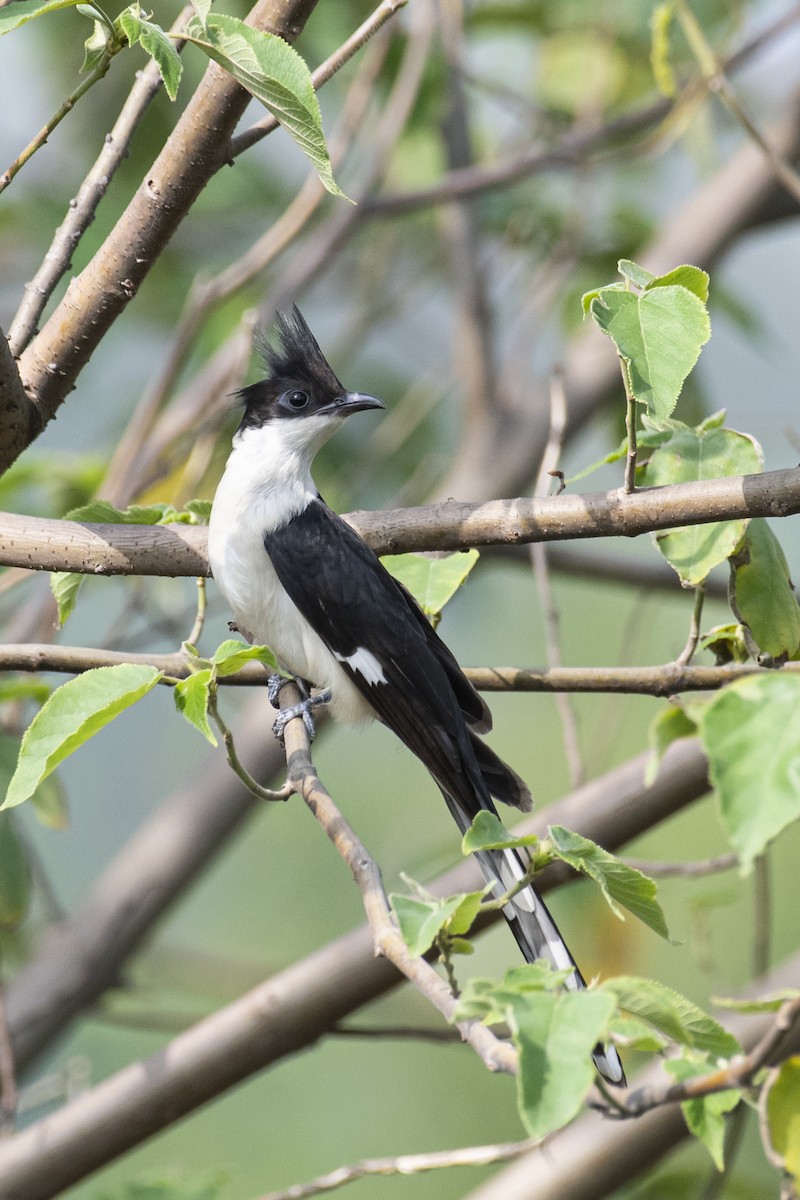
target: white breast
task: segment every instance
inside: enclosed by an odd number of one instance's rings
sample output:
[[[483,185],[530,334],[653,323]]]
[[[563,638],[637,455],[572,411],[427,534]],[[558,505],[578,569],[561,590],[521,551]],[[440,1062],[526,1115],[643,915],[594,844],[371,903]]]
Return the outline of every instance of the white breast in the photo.
[[[300,614],[278,580],[264,546],[264,534],[286,524],[317,495],[304,454],[292,445],[291,422],[280,422],[286,429],[269,425],[245,431],[234,439],[234,446],[215,496],[209,526],[208,553],[214,580],[230,606],[239,631],[252,643],[269,645],[284,668],[322,689],[331,688],[333,716],[354,723],[375,715],[341,667],[336,658]],[[316,418],[306,418],[303,423],[307,426]]]

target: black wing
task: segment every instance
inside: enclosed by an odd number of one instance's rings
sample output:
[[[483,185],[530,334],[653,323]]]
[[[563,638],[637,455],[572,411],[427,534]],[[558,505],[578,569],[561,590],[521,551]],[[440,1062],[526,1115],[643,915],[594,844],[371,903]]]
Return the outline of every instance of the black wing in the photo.
[[[264,544],[280,581],[301,613],[336,656],[345,659],[365,649],[379,661],[386,683],[372,683],[343,661],[341,665],[384,723],[422,760],[441,787],[475,811],[489,803],[488,789],[468,725],[484,731],[490,725],[489,711],[410,595],[389,574],[363,540],[321,500],[314,500],[284,528],[265,534]],[[480,742],[480,752],[499,779],[504,765]]]

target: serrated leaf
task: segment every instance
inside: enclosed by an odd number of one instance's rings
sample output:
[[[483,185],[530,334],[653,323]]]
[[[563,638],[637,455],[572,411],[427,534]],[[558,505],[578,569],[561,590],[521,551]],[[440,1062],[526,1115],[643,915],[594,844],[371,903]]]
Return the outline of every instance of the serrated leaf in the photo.
[[[23,737],[17,766],[0,809],[11,808],[28,799],[40,784],[57,766],[108,723],[152,689],[163,673],[147,665],[122,664],[117,666],[92,669],[70,680],[55,690],[34,718]]]
[[[701,715],[700,733],[708,759],[711,779],[719,797],[722,820],[732,846],[739,854],[744,875],[750,872],[755,859],[782,830],[800,816],[800,677],[786,673],[772,672],[765,675],[739,679],[714,696]]]
[[[669,703],[665,708],[661,709],[650,725],[648,732],[648,741],[651,752],[645,771],[645,785],[650,786],[656,778],[660,764],[666,751],[673,742],[683,738],[697,736],[697,725],[680,704]]]
[[[732,430],[715,428],[705,430],[700,428],[676,431],[668,441],[653,453],[647,466],[646,477],[648,485],[655,486],[712,479],[760,472],[763,462],[760,447],[751,437]],[[676,528],[657,535],[657,547],[685,584],[699,585],[713,568],[734,553],[745,532],[746,519]]]
[[[704,305],[695,294],[680,286],[663,286],[637,294],[633,292],[605,290],[591,302],[591,313],[597,324],[613,341],[627,366],[633,395],[654,417],[667,418],[671,416],[686,378],[696,362],[702,347],[710,336],[710,322]]]
[[[182,63],[173,43],[161,27],[144,17],[140,5],[137,3],[124,10],[117,19],[131,47],[138,43],[155,62],[170,100],[175,101],[182,73]]]
[[[717,1007],[749,1014],[768,1012],[776,1012],[788,1001],[797,999],[800,993],[797,989],[785,988],[764,996],[751,999],[742,999],[726,997],[713,997],[712,1002]]]
[[[487,1024],[498,1024],[507,1021],[507,1008],[532,992],[556,992],[562,989],[566,981],[572,974],[572,969],[556,970],[549,962],[540,959],[531,964],[523,964],[506,972],[501,982],[483,978],[473,978],[467,982],[458,999],[456,1018],[480,1020]]]
[[[646,285],[646,289],[651,289],[676,285],[683,287],[690,291],[704,304],[708,301],[710,279],[708,273],[692,265],[684,264],[663,275],[651,278]]]
[[[21,922],[27,911],[30,899],[30,869],[25,849],[16,832],[12,815],[7,812],[0,812],[0,928],[13,929]]]
[[[675,1042],[714,1057],[729,1058],[740,1052],[741,1048],[736,1038],[700,1008],[674,990],[652,980],[623,976],[604,981],[601,987],[615,996],[620,1007],[649,1024]]]
[[[760,650],[777,660],[793,658],[800,647],[800,606],[794,593],[785,556],[777,539],[764,518],[752,518],[749,523],[744,537],[731,559],[732,583],[731,605],[736,616],[751,632]]]
[[[537,835],[524,835],[516,837],[508,833],[497,815],[487,811],[482,811],[477,814],[462,840],[462,853],[466,855],[482,850],[512,848],[536,845],[540,840]]]
[[[177,710],[215,748],[218,743],[208,721],[208,710],[212,673],[211,669],[204,669],[193,673],[186,678],[178,681],[174,688],[174,699]]]
[[[9,32],[33,19],[51,12],[70,7],[76,7],[80,0],[15,0],[15,2],[0,8],[0,36]]]
[[[237,18],[219,13],[208,14],[204,25],[194,17],[184,35],[227,71],[248,91],[265,106],[284,127],[315,167],[322,183],[331,194],[348,199],[335,182],[322,128],[321,112],[309,70],[305,62],[290,45],[275,35],[254,29]]]
[[[519,1068],[517,1086],[519,1112],[529,1136],[541,1138],[568,1123],[578,1112],[595,1076],[591,1054],[598,1041],[602,1040],[614,1010],[614,998],[596,989],[556,994],[533,993],[508,1008],[508,1018],[519,1053]]]
[[[222,643],[209,660],[215,667],[217,676],[227,676],[235,673],[248,662],[259,661],[273,670],[278,671],[277,661],[273,652],[267,646],[250,646],[234,639],[229,639]]]
[[[408,589],[429,617],[438,617],[444,607],[464,582],[479,558],[478,550],[471,549],[465,552],[454,553],[444,558],[428,558],[418,554],[411,553],[393,556],[383,556],[381,561],[391,575]]]
[[[766,1088],[765,1105],[767,1131],[772,1149],[796,1183],[800,1183],[800,1056],[794,1056],[784,1061],[776,1071],[772,1073]]]
[[[737,1106],[742,1097],[737,1089],[728,1089],[683,1102],[681,1106],[687,1126],[692,1134],[699,1139],[708,1151],[718,1171],[724,1171],[724,1156],[725,1116]],[[665,1069],[678,1081],[701,1076],[709,1073],[709,1064],[683,1059],[665,1060]]]
[[[617,916],[624,919],[619,909],[620,905],[636,916],[662,937],[670,940],[662,908],[656,899],[657,887],[654,881],[639,871],[624,864],[590,840],[559,825],[549,827],[548,831],[556,854],[575,869],[586,874],[599,885],[608,904]]]
[[[617,281],[610,284],[597,288],[592,289],[583,294],[581,298],[581,305],[584,318],[588,316],[592,310],[592,304],[596,299],[601,298],[607,292],[617,292],[625,290],[625,284],[621,282]]]

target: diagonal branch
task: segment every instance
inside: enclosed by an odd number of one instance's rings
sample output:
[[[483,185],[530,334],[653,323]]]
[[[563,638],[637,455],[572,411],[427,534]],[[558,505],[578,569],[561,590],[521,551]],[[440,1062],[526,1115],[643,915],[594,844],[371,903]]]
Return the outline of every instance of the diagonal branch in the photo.
[[[349,868],[360,891],[377,953],[389,960],[443,1016],[448,1023],[455,1025],[462,1037],[476,1052],[490,1070],[515,1074],[517,1070],[517,1052],[510,1044],[501,1041],[478,1020],[456,1020],[457,998],[429,963],[410,954],[392,917],[378,866],[334,802],[317,775],[310,756],[308,736],[301,718],[295,718],[286,725],[285,738],[289,779],[296,792],[302,796],[311,812]],[[292,682],[281,689],[287,700],[286,707],[296,704],[302,699],[299,690]]]

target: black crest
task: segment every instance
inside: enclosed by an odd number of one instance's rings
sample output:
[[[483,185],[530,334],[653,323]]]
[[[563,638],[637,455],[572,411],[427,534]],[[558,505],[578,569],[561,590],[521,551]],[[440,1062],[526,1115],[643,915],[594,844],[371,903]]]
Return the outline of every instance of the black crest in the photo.
[[[265,422],[293,414],[278,401],[294,390],[309,397],[308,411],[327,403],[343,393],[345,389],[331,368],[296,304],[289,313],[276,313],[273,339],[263,335],[257,338],[256,346],[263,358],[268,373],[265,379],[242,389],[238,394],[246,407],[240,428],[260,427]]]

